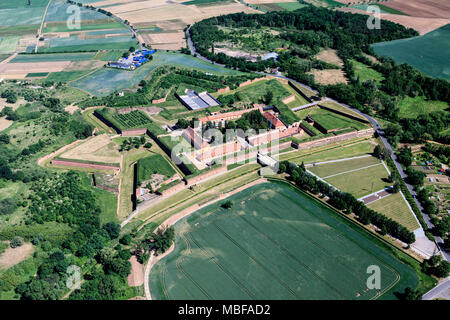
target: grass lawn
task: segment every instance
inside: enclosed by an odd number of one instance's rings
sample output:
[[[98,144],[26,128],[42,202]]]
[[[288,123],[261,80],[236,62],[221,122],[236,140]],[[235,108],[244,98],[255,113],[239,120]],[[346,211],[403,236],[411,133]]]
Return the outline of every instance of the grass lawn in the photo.
[[[347,114],[348,114],[361,119],[367,121],[367,119],[352,110],[350,110],[347,108],[337,103],[328,101],[320,104],[324,106]]]
[[[137,162],[138,166],[137,173],[138,177],[137,180],[139,185],[144,181],[151,179],[153,174],[159,174],[163,175],[167,178],[171,177],[176,173],[172,166],[170,165],[162,155],[158,154],[152,154],[151,156],[141,159]]]
[[[314,115],[311,115],[314,121],[321,125],[321,126],[327,130],[339,129],[350,128],[354,128],[358,130],[366,128],[368,126],[358,121],[353,120],[349,118],[339,115],[323,109],[319,109],[321,111]]]
[[[405,286],[415,287],[419,279],[411,268],[401,263],[381,247],[379,242],[345,221],[329,208],[286,184],[265,183],[245,190],[228,198],[235,204],[231,209],[222,209],[219,202],[203,208],[175,225],[176,233],[175,251],[155,265],[150,280],[152,295],[157,299],[365,299],[394,299],[393,291],[404,291]],[[383,273],[381,290],[366,290],[367,266],[377,264]]]
[[[327,182],[344,192],[350,193],[357,198],[367,195],[373,192],[381,190],[393,184],[382,180],[388,178],[388,173],[382,164],[379,165],[370,167],[347,173],[345,173],[330,177],[325,179]]]
[[[97,198],[97,202],[101,209],[100,219],[101,225],[109,222],[118,222],[117,211],[117,194],[101,189],[97,188],[92,188]]]
[[[298,2],[282,2],[280,3],[274,3],[275,5],[284,9],[287,11],[293,11],[307,6],[305,4],[301,4]]]
[[[374,157],[370,156],[370,157],[361,158],[343,161],[331,163],[321,164],[316,165],[312,167],[308,167],[308,170],[321,177],[326,177],[335,174],[365,167],[376,164],[381,164],[380,160]]]
[[[1,39],[0,44],[0,54],[12,53],[15,52],[20,37],[15,36],[11,36],[9,37],[5,37]]]
[[[441,101],[437,101],[427,100],[423,97],[414,97],[414,98],[406,96],[406,97],[402,99],[399,105],[400,109],[399,117],[404,118],[415,118],[419,115],[441,110],[445,110],[449,109],[449,104],[445,102]]]
[[[412,232],[420,227],[413,214],[400,193],[396,193],[375,201],[366,205],[370,208],[390,218],[399,223],[407,228]]]
[[[369,80],[374,80],[379,85],[384,78],[382,74],[362,63],[354,60],[351,60],[355,70],[356,76],[358,76],[361,82],[363,82]]]
[[[280,161],[287,160],[299,164],[302,162],[307,163],[339,159],[356,156],[371,154],[376,146],[365,139],[355,139],[353,140],[330,144],[325,146],[316,147],[287,153],[280,155]]]

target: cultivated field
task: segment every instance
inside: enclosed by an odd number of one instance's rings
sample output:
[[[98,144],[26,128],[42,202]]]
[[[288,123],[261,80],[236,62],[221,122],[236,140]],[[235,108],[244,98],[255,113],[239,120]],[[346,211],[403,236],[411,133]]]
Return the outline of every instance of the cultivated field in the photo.
[[[416,230],[420,227],[418,223],[410,209],[400,193],[396,193],[370,203],[366,206],[396,221],[412,231]]]
[[[416,68],[420,71],[431,76],[450,80],[450,59],[448,59],[448,53],[450,49],[450,23],[444,27],[429,33],[423,36],[373,44],[372,47],[377,54],[387,56],[392,58],[398,63],[406,63]]]
[[[233,74],[239,74],[239,72],[214,65],[184,54],[173,53],[158,51],[153,56],[153,60],[133,71],[120,70],[116,69],[108,68],[101,69],[79,80],[73,82],[71,86],[81,89],[96,96],[105,96],[115,91],[136,86],[141,80],[150,76],[150,73],[158,67],[165,65],[172,65],[180,67],[218,74],[218,73]]]
[[[309,73],[313,75],[316,82],[323,85],[329,85],[341,83],[346,83],[348,82],[343,71],[339,69],[317,70],[314,69]]]
[[[450,3],[445,1],[437,0],[410,0],[406,1],[402,0],[392,0],[381,3],[385,6],[402,12],[410,16],[416,17],[435,18],[445,18],[450,19]]]
[[[383,298],[393,298],[391,292],[396,291],[408,284],[417,283],[417,279],[412,270],[395,259],[378,246],[370,236],[357,232],[328,208],[307,196],[283,184],[265,183],[250,188],[230,197],[234,204],[231,210],[221,209],[218,203],[209,206],[176,224],[176,246],[174,252],[156,264],[152,271],[150,282],[152,297],[158,299],[375,299],[388,292]],[[368,265],[378,264],[383,275],[381,290],[368,290],[366,284]]]

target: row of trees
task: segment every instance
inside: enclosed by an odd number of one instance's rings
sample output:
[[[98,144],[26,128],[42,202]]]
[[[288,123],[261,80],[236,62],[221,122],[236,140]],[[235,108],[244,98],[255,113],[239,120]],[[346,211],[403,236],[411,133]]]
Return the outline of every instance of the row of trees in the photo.
[[[335,189],[326,183],[319,180],[305,171],[304,165],[298,166],[287,161],[280,162],[279,169],[281,173],[288,173],[293,181],[301,188],[315,194],[321,194],[328,197],[328,203],[339,210],[347,214],[353,213],[358,217],[359,221],[365,225],[372,224],[377,227],[382,235],[387,234],[404,242],[411,245],[415,240],[415,235],[402,225],[383,215],[365,206],[362,202],[357,200],[353,195]]]

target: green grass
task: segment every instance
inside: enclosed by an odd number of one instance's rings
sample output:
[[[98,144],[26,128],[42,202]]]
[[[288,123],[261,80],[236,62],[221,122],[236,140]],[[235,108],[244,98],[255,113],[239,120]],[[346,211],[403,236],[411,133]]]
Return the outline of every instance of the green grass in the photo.
[[[415,97],[413,98],[407,96],[401,100],[399,104],[400,110],[399,116],[402,118],[415,118],[420,115],[429,113],[441,110],[448,110],[449,104],[445,102],[441,101],[437,101],[427,100],[423,97]]]
[[[92,24],[88,24],[82,23],[80,26],[80,31],[98,30],[109,29],[120,29],[124,28],[123,24],[116,22],[110,21],[112,22],[100,23]],[[67,23],[49,23],[44,29],[44,33],[67,32],[74,31],[67,27]]]
[[[385,188],[393,184],[385,181],[389,176],[383,165],[379,163],[379,165],[370,167],[347,173],[340,174],[335,176],[325,178],[326,181],[340,190],[344,192],[350,193],[357,198],[367,195]]]
[[[186,1],[181,3],[181,4],[186,5],[210,5],[214,4],[218,2],[230,2],[230,0],[193,0],[189,1]]]
[[[26,78],[39,77],[46,77],[48,74],[48,72],[42,72],[38,73],[28,73],[26,76]]]
[[[347,158],[348,157],[363,155],[372,153],[374,149],[374,145],[368,142],[355,143],[352,141],[348,141],[347,144],[343,143],[337,143],[321,147],[317,147],[309,149],[283,154],[279,157],[281,161],[286,160],[299,164],[302,162],[307,163],[312,163],[316,162]]]
[[[56,72],[50,73],[48,77],[47,78],[48,81],[63,82],[67,82],[76,80],[89,73],[93,71],[91,70],[82,70],[80,71],[68,71]]]
[[[92,190],[96,196],[97,199],[97,203],[100,208],[101,212],[99,216],[101,224],[104,224],[110,222],[118,222],[117,211],[117,194],[101,189],[95,188],[93,186]]]
[[[230,210],[222,209],[219,202],[202,209],[176,224],[176,242],[175,251],[154,266],[150,279],[151,295],[157,299],[360,299],[377,298],[379,291],[366,290],[367,266],[375,264],[381,267],[383,299],[394,299],[392,291],[403,291],[406,286],[416,287],[419,279],[412,269],[389,254],[378,240],[364,233],[319,202],[285,184],[265,183],[245,190],[229,198],[234,204]]]
[[[450,80],[450,74],[448,70],[450,69],[450,59],[448,59],[448,53],[450,49],[450,24],[424,35],[417,37],[373,44],[372,46],[376,54],[393,58],[398,63],[407,63],[424,73],[430,76]]]
[[[385,79],[384,78],[382,74],[362,63],[354,60],[351,60],[355,70],[356,76],[358,76],[361,82],[363,82],[368,80],[372,80],[376,82],[377,84],[381,84],[381,81]]]
[[[21,63],[44,62],[48,62],[69,61],[85,61],[90,60],[94,57],[95,53],[66,53],[60,54],[20,54],[10,61],[13,63]]]
[[[9,36],[11,37],[6,37],[1,39],[0,46],[0,54],[8,53],[12,53],[15,52],[20,37],[16,36]]]
[[[381,199],[368,204],[367,206],[372,209],[396,221],[410,230],[413,231],[419,228],[420,226],[414,216],[414,214],[409,208],[407,204],[403,198],[400,193],[396,193]]]
[[[366,158],[361,158],[331,163],[319,164],[312,167],[308,167],[307,169],[317,175],[321,177],[326,177],[335,174],[365,167],[376,164],[381,164],[380,160],[374,157],[364,157]]]
[[[336,114],[324,109],[319,109],[319,112],[311,116],[315,122],[319,124],[327,130],[339,129],[350,128],[354,128],[358,130],[367,128],[366,125],[358,121],[353,120],[349,118]]]
[[[298,2],[283,2],[281,3],[273,3],[276,5],[286,10],[287,11],[293,11],[307,6],[303,4],[301,4]]]
[[[172,166],[170,165],[162,155],[158,154],[153,154],[153,155],[139,160],[137,164],[138,168],[137,167],[138,184],[140,184],[144,181],[151,179],[153,174],[159,174],[163,175],[167,178],[171,177],[176,173]]]

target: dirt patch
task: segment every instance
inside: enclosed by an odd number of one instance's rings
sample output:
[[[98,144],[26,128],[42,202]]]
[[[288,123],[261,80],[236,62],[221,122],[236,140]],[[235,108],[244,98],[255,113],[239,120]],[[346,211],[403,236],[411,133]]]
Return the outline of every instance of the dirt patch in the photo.
[[[347,83],[347,80],[342,70],[334,69],[330,69],[328,70],[314,70],[310,73],[314,75],[314,77],[316,82],[321,84],[326,85],[341,83]]]
[[[435,18],[445,18],[450,19],[450,2],[441,0],[407,0],[409,1],[401,0],[394,0],[390,1],[381,3],[385,6],[395,9],[404,13],[410,16],[416,17]]]
[[[51,62],[45,62],[23,63],[8,63],[0,66],[0,74],[17,74],[40,73],[44,73],[57,72],[61,71],[70,65],[71,61],[55,61]]]
[[[13,123],[13,121],[11,120],[7,120],[5,115],[5,117],[0,118],[0,131],[4,130],[11,126]]]
[[[16,248],[7,248],[4,253],[0,255],[0,269],[7,269],[19,263],[27,258],[34,252],[34,248],[32,244],[30,243],[26,243],[21,246]]]
[[[136,256],[133,255],[129,260],[131,264],[131,272],[128,276],[128,285],[131,287],[137,287],[143,285],[144,281],[144,272],[143,267],[137,260]]]
[[[27,103],[27,101],[22,98],[20,98],[16,101],[17,102],[12,104],[5,101],[8,99],[4,98],[0,98],[0,111],[2,111],[4,107],[11,107],[14,111],[16,110],[22,105]]]
[[[342,61],[337,54],[335,50],[331,49],[325,49],[327,50],[323,50],[316,55],[315,58],[331,64],[333,64],[341,67],[343,66],[343,62]]]
[[[65,108],[64,110],[70,113],[71,114],[72,114],[78,110],[79,110],[79,107],[72,104],[66,107]]]

